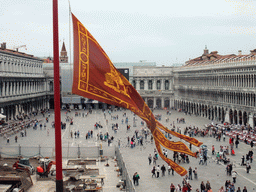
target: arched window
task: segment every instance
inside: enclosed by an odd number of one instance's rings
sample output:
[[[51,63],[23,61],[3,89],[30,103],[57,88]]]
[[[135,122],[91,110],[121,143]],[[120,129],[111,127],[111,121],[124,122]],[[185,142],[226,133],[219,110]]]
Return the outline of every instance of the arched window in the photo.
[[[161,88],[161,81],[159,80],[157,80],[157,90],[160,90]]]
[[[144,81],[142,79],[140,82],[140,90],[144,90]]]
[[[153,89],[153,84],[152,80],[149,80],[148,83],[148,89],[151,90]]]
[[[165,90],[169,90],[169,81],[167,80],[165,80]]]
[[[54,82],[50,81],[50,92],[54,91],[53,90],[53,83]]]

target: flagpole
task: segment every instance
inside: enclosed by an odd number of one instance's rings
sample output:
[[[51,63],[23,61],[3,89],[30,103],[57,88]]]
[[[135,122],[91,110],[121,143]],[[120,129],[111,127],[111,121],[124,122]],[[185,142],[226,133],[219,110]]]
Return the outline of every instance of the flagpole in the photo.
[[[58,25],[58,0],[53,0],[53,45],[54,65],[54,102],[55,122],[55,153],[56,159],[55,157],[56,163],[56,192],[63,192],[63,186],[62,167],[62,154],[61,133],[61,126],[60,101],[60,88],[59,67],[59,46]]]

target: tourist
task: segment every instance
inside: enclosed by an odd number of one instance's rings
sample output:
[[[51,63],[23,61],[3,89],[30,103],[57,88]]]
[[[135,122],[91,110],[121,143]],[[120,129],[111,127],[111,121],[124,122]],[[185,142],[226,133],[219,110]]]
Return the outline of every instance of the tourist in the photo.
[[[139,181],[140,177],[138,173],[136,171],[136,177],[135,175],[136,180],[136,184],[139,185]]]
[[[192,168],[190,166],[188,170],[189,172],[189,180],[192,180]]]
[[[148,157],[149,162],[149,166],[150,165],[152,161],[152,157],[150,153]]]
[[[170,188],[170,192],[175,192],[175,187],[173,183],[171,183]]]
[[[235,171],[232,172],[233,183],[236,183],[237,172]]]
[[[170,175],[171,169],[172,169],[170,165],[169,164],[167,169],[168,171],[168,175]]]
[[[133,176],[133,184],[136,185],[136,177],[137,173],[135,172]]]
[[[218,192],[225,192],[224,189],[223,185],[219,190]]]
[[[197,167],[195,167],[194,171],[193,169],[194,177],[197,181],[198,177],[197,172]]]
[[[207,191],[211,188],[210,183],[211,182],[207,181],[206,186],[205,186]]]
[[[246,169],[247,173],[249,173],[249,171],[251,168],[250,164],[248,163],[247,162]]]
[[[245,159],[244,154],[241,159],[242,159],[241,166],[244,166],[245,165],[244,161]]]
[[[206,190],[204,182],[202,181],[200,186],[201,192],[205,192],[205,188]]]
[[[162,173],[162,177],[165,176],[166,168],[164,165],[164,163],[161,168]]]
[[[159,164],[156,168],[157,176],[157,178],[159,178],[160,170]]]
[[[155,175],[156,169],[154,165],[151,172],[152,173],[152,177],[155,176],[156,178],[156,173]]]
[[[182,189],[179,183],[176,188],[176,192],[181,192]]]

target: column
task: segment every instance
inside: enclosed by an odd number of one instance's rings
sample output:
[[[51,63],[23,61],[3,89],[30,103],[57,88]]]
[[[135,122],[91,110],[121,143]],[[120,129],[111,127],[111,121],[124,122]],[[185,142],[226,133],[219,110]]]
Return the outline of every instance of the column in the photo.
[[[156,79],[154,79],[152,80],[153,86],[153,90],[156,90],[156,81],[157,83]]]
[[[12,96],[13,94],[13,83],[14,82],[10,81],[10,92],[9,96]]]
[[[169,87],[170,85],[169,89],[172,90],[173,90],[173,83],[172,79],[169,79]]]
[[[156,97],[154,97],[153,109],[154,108],[156,108]]]
[[[136,90],[140,90],[140,84],[138,79],[134,80],[136,81]]]
[[[9,96],[10,95],[9,90],[9,81],[7,81],[6,92],[6,96]]]
[[[148,90],[148,79],[145,79],[144,82],[144,90]]]
[[[17,82],[15,80],[13,83],[13,95],[16,95],[17,93],[17,89],[16,91],[17,87]]]
[[[7,95],[6,94],[6,93],[5,90],[6,92],[5,86],[6,88],[6,82],[4,80],[3,82],[2,95],[3,96]]]
[[[163,110],[164,106],[164,98],[162,96],[161,101],[161,107]]]
[[[161,90],[164,90],[164,87],[165,79],[161,79]]]
[[[254,113],[249,112],[251,113],[248,113],[248,123],[250,126],[250,127],[254,128],[253,114]]]

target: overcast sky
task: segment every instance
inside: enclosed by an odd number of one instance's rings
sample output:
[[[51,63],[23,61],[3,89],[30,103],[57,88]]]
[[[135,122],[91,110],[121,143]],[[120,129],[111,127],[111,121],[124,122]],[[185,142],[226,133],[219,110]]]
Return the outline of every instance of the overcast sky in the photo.
[[[141,60],[153,61],[160,65],[171,65],[174,63],[183,63],[190,58],[201,56],[206,44],[209,51],[217,51],[221,54],[237,54],[238,50],[242,50],[242,54],[249,54],[251,50],[256,48],[255,33],[256,17],[255,0],[216,0],[212,1],[206,0],[182,0],[178,1],[166,0],[131,0],[127,1],[119,0],[70,0],[71,9],[74,14],[92,34],[100,44],[113,62],[137,62]],[[26,45],[28,50],[21,48],[20,51],[40,57],[53,55],[52,46],[52,0],[1,0],[0,7],[0,43],[7,42],[7,48],[11,49],[15,46]],[[59,34],[60,44],[64,41],[69,52],[69,9],[68,0],[59,0]]]

